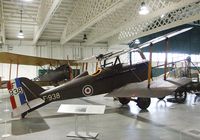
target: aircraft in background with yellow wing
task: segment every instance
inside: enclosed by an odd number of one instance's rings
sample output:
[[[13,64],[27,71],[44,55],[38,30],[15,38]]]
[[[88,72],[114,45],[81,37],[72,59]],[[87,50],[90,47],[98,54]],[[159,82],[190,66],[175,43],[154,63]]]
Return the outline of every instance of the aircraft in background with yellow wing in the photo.
[[[72,70],[71,66],[78,66],[80,63],[79,64],[74,61],[76,60],[69,60],[55,59],[40,57],[32,56],[17,54],[6,52],[0,52],[0,63],[5,63],[10,64],[9,77],[9,81],[11,78],[12,68],[12,64],[16,64],[17,66],[17,73],[16,77],[18,77],[18,69],[19,65],[31,65],[38,66],[43,67],[41,66],[49,65],[49,70],[43,69],[44,73],[33,79],[36,83],[42,86],[54,85],[58,85],[59,82],[68,80],[72,79]],[[7,86],[7,81],[1,81],[1,78],[0,80],[0,87],[2,88],[6,88]],[[79,74],[79,72],[78,71],[75,75]]]

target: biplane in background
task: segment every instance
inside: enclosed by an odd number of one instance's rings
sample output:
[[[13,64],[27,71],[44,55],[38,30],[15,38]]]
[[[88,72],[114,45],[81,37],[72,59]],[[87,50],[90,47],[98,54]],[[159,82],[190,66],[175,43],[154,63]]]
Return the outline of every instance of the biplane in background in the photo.
[[[0,63],[5,63],[10,64],[9,77],[10,80],[11,78],[12,68],[12,64],[16,64],[17,66],[16,73],[16,77],[18,77],[18,70],[19,65],[27,65],[40,66],[41,68],[46,65],[50,68],[46,69],[42,69],[43,73],[33,79],[32,80],[41,86],[58,85],[59,82],[61,82],[72,79],[73,77],[72,75],[73,71],[71,67],[72,66],[78,66],[79,64],[74,61],[76,60],[71,60],[53,59],[41,57],[32,56],[17,54],[6,52],[0,52]],[[7,81],[1,81],[1,88],[6,88],[7,86]],[[77,71],[77,73],[76,76],[78,73]]]
[[[175,31],[154,39],[140,45],[136,48],[132,48],[115,52],[100,55],[90,58],[94,60],[103,62],[102,66],[96,72],[91,75],[89,75],[87,71],[84,72],[70,81],[58,86],[48,90],[45,90],[32,81],[28,79],[23,77],[12,80],[8,82],[8,88],[10,95],[10,100],[12,105],[13,111],[13,115],[16,116],[21,115],[22,119],[28,113],[49,103],[56,101],[74,98],[101,94],[108,93],[106,96],[118,97],[121,104],[128,104],[132,99],[132,97],[137,97],[134,100],[141,109],[147,109],[151,102],[151,98],[155,97],[158,98],[162,98],[168,95],[173,94],[179,93],[181,89],[191,82],[191,78],[183,77],[177,79],[167,78],[167,58],[164,65],[165,69],[164,76],[160,77],[159,80],[155,80],[151,81],[152,75],[152,65],[151,67],[152,59],[152,53],[150,50],[150,57],[148,62],[140,48],[149,47],[151,48],[154,44],[164,40],[168,43],[169,38],[179,34],[187,31],[192,28],[188,28],[176,31]],[[135,52],[139,53],[142,59],[141,62],[136,63],[124,64],[121,63],[120,58],[121,55],[130,52]],[[107,65],[107,60],[115,58],[114,59],[113,63],[108,63],[112,65],[110,66]],[[78,62],[86,62],[90,59],[86,59]]]
[[[175,94],[175,98],[168,98],[167,100],[171,102],[175,102],[182,103],[184,102],[187,96],[187,93],[197,94],[195,95],[200,96],[200,81],[199,76],[200,78],[200,72],[199,67],[192,62],[190,56],[189,56],[183,61],[185,62],[178,61],[175,63],[173,62],[167,64],[171,64],[170,70],[167,74],[168,77],[178,78],[185,77],[190,77],[192,81],[192,82],[185,87],[180,90],[179,89],[179,93]],[[178,62],[181,62],[181,66],[177,66],[176,63],[180,63]],[[179,99],[176,99],[177,96],[179,96]],[[183,98],[181,99],[180,100],[180,95]],[[156,68],[155,66],[154,68]]]

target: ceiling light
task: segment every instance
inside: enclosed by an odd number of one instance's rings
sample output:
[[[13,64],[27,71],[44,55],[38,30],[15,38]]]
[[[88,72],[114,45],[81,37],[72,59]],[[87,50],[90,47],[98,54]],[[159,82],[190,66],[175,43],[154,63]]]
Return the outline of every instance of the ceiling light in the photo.
[[[149,9],[148,8],[145,4],[145,2],[142,2],[140,7],[139,14],[142,15],[147,15],[149,13]]]
[[[85,34],[84,33],[83,41],[86,41],[87,39],[87,35]]]
[[[23,39],[24,37],[24,35],[22,29],[22,10],[20,10],[20,30],[17,36],[19,39]]]
[[[163,14],[162,13],[161,18],[164,18],[165,14]]]
[[[138,39],[137,39],[133,42],[136,44],[140,44],[140,40]]]
[[[18,38],[23,39],[24,37],[23,31],[21,30],[20,30],[17,36]]]

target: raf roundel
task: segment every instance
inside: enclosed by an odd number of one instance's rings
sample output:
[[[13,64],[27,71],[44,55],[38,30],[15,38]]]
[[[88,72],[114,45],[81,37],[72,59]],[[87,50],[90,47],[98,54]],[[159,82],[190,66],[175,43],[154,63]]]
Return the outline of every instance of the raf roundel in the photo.
[[[90,85],[85,85],[82,89],[82,93],[86,96],[91,96],[93,93],[93,87]]]

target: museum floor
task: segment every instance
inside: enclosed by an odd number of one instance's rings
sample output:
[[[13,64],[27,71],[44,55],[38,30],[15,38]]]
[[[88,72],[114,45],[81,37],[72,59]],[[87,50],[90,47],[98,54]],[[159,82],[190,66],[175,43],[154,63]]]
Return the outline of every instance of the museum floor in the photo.
[[[25,119],[11,118],[10,103],[7,98],[0,98],[0,136],[1,134],[0,140],[44,140],[67,140],[84,139],[81,138],[66,137],[69,132],[74,130],[74,125],[75,119],[73,115],[65,114],[58,114],[57,111],[61,103],[62,104],[79,104],[106,105],[105,115],[90,115],[90,131],[99,132],[97,139],[100,140],[195,140],[200,139],[200,104],[198,97],[195,102],[195,95],[188,95],[186,104],[175,104],[154,99],[147,112],[142,112],[136,105],[136,103],[132,102],[127,106],[122,106],[117,101],[113,101],[113,98],[104,97],[102,96],[96,96],[84,98],[61,101],[52,103],[29,114]],[[79,130],[85,131],[85,116],[79,116]]]

